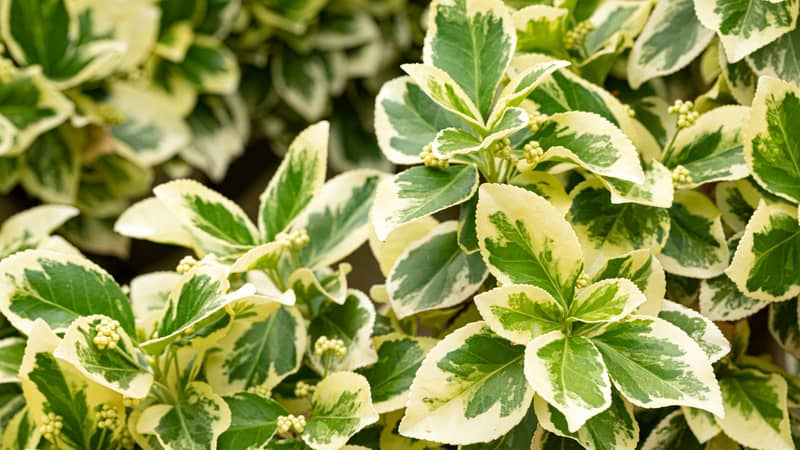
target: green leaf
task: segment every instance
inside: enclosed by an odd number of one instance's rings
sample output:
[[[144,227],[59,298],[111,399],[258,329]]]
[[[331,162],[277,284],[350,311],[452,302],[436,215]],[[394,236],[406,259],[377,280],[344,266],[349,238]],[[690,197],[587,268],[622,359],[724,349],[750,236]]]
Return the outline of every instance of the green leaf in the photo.
[[[378,187],[382,177],[380,173],[370,169],[360,169],[343,173],[325,183],[314,199],[294,223],[293,228],[306,230],[310,239],[309,244],[302,248],[299,253],[300,262],[305,267],[316,268],[330,265],[344,258],[360,247],[367,239],[369,223],[369,214],[377,195]]]
[[[632,281],[619,278],[615,279],[611,278],[596,282],[578,291],[567,313],[570,318],[586,323],[602,323],[615,322],[629,315],[648,300]]]
[[[386,286],[393,310],[399,319],[427,310],[447,308],[462,302],[468,298],[478,290],[489,273],[479,253],[474,253],[470,255],[463,253],[458,244],[456,221],[449,221],[442,223],[421,239],[409,245],[396,261],[386,280]]]
[[[749,108],[738,106],[722,106],[703,114],[694,125],[678,133],[673,143],[666,151],[662,161],[670,170],[682,165],[688,172],[690,177],[690,183],[680,183],[678,187],[684,189],[693,188],[710,182],[745,178],[750,173],[744,158],[742,132],[749,114]]]
[[[410,168],[394,176],[390,182],[383,183],[379,186],[372,215],[372,222],[379,240],[385,240],[393,229],[417,219],[465,202],[476,192],[479,182],[478,170],[472,165],[456,165],[443,169],[420,167]]]
[[[523,371],[524,347],[513,345],[495,334],[481,321],[471,323],[453,332],[440,342],[429,352],[418,371],[410,392],[405,415],[398,430],[404,436],[454,444],[467,444],[492,440],[506,433],[522,420],[529,408],[534,392],[527,383]]]
[[[285,416],[290,413],[278,403],[272,400],[259,395],[245,392],[242,392],[223,398],[231,412],[231,424],[219,437],[218,448],[222,450],[259,449],[266,449],[276,432],[277,428],[277,417]]]
[[[607,409],[588,419],[584,425],[574,433],[569,432],[566,419],[562,413],[538,396],[534,398],[534,407],[543,429],[562,437],[573,439],[589,450],[614,449],[634,450],[638,442],[639,432],[639,425],[633,414],[633,406],[627,402],[616,392],[612,392],[611,404]]]
[[[376,98],[375,111],[375,133],[382,152],[394,164],[415,164],[421,162],[419,156],[425,146],[432,142],[439,131],[448,128],[466,128],[461,120],[429,98],[410,77],[403,76],[384,83]]]
[[[340,448],[355,434],[366,426],[377,421],[379,417],[372,404],[369,382],[363,376],[348,372],[336,372],[326,377],[316,386],[312,399],[311,417],[308,422],[302,435],[303,441],[315,450],[336,450]]]
[[[343,341],[347,350],[346,355],[341,358],[334,358],[329,365],[329,370],[352,370],[375,363],[378,357],[372,346],[371,334],[374,326],[376,313],[373,305],[369,298],[361,292],[356,290],[349,290],[347,300],[341,305],[330,302],[325,303],[321,308],[318,315],[308,324],[308,346],[312,349],[319,338],[324,336],[330,339],[339,339]],[[320,355],[310,351],[308,356],[311,367],[320,373],[325,373],[325,363]]]
[[[574,164],[598,175],[642,184],[645,179],[636,148],[627,136],[611,122],[594,113],[579,111],[570,111],[551,115],[532,136],[533,140],[538,141],[545,153],[542,160],[553,163],[564,162]]]
[[[459,216],[457,229],[458,239],[458,245],[464,253],[471,254],[479,251],[479,246],[476,227],[476,215],[478,196],[477,194],[459,206]]]
[[[117,58],[126,52],[126,43],[105,38],[94,28],[92,11],[85,5],[73,5],[63,0],[49,0],[34,3],[23,0],[4,0],[0,6],[0,29],[7,49],[18,63],[25,66],[39,65],[43,72],[58,88],[63,89],[75,86],[85,81],[105,75],[118,64]]]
[[[738,442],[749,447],[792,450],[794,446],[789,429],[789,415],[786,402],[787,396],[787,383],[780,375],[763,373],[753,369],[746,369],[727,376],[721,377],[719,381],[725,410],[725,417],[716,419],[723,431]]]
[[[179,66],[180,73],[202,93],[217,94],[233,94],[238,86],[240,76],[238,64],[235,55],[216,39],[210,36],[196,35],[186,53],[185,57]]]
[[[762,201],[751,218],[743,235],[729,267],[725,272],[741,292],[752,299],[766,301],[781,301],[797,296],[800,292],[800,281],[793,271],[788,272],[784,269],[800,263],[796,260],[800,255],[797,250],[800,245],[800,228],[797,217],[797,210],[784,204],[768,204]]]
[[[775,78],[761,77],[752,106],[752,112],[744,134],[745,157],[756,181],[770,192],[796,203],[800,201],[800,190],[797,186],[797,181],[800,177],[800,140],[796,138],[797,128],[792,126],[791,118],[800,112],[800,88],[790,83]]]
[[[737,62],[754,51],[773,41],[795,27],[800,3],[794,1],[780,2],[762,2],[755,0],[716,0],[714,1],[697,3],[696,9],[697,17],[705,27],[716,32],[724,48],[730,62]]]
[[[157,186],[154,190],[155,195],[192,234],[199,241],[203,244],[207,241],[213,244],[219,245],[234,251],[239,248],[255,245],[259,242],[259,232],[241,208],[230,200],[195,181],[187,180],[177,180]]]
[[[16,383],[20,381],[18,375],[19,369],[21,365],[26,345],[26,339],[19,337],[9,337],[0,340],[0,384],[9,383]]]
[[[666,283],[664,271],[657,259],[649,250],[639,250],[614,258],[608,259],[603,266],[594,271],[591,277],[592,283],[607,279],[622,278],[632,281],[647,298],[647,302],[640,306],[638,310],[640,314],[656,315],[660,309],[666,293]]]
[[[13,77],[0,83],[0,117],[3,123],[3,132],[0,141],[0,155],[19,153],[23,151],[41,134],[59,125],[72,113],[74,108],[73,104],[43,77],[40,68],[32,67],[15,73]]]
[[[697,343],[704,351],[712,363],[716,362],[729,353],[730,349],[730,345],[727,339],[713,322],[694,310],[675,302],[664,300],[662,310],[658,313],[658,317],[671,323],[681,329]]]
[[[800,354],[800,321],[798,321],[798,302],[796,298],[791,300],[775,303],[770,306],[769,315],[769,329],[771,334],[778,344],[785,350],[796,357]]]
[[[71,364],[89,379],[129,398],[141,399],[147,396],[153,383],[153,376],[147,361],[124,330],[115,331],[120,336],[114,347],[98,347],[94,341],[100,334],[97,326],[109,319],[104,315],[81,316],[72,323],[54,353],[55,357]]]
[[[559,331],[554,331],[538,337],[526,345],[525,358],[525,376],[538,395],[565,415],[569,432],[574,432],[581,428],[587,420],[611,406],[611,386],[606,368],[600,353],[588,338],[577,336],[566,336]]]
[[[632,318],[608,326],[601,335],[593,337],[592,341],[601,353],[611,379],[618,390],[632,403],[640,407],[653,408],[672,405],[691,406],[711,412],[719,416],[724,413],[716,379],[710,362],[700,346],[679,328],[662,319],[646,316],[632,316]]]
[[[4,276],[0,283],[0,310],[16,328],[28,335],[35,319],[41,319],[56,332],[64,332],[72,321],[81,316],[102,314],[119,321],[123,329],[130,335],[135,335],[134,320],[130,302],[114,279],[102,269],[83,257],[43,250],[31,250],[12,255],[0,262],[0,271]]]
[[[659,257],[661,264],[668,273],[696,278],[709,278],[719,275],[726,269],[730,256],[722,226],[720,212],[706,196],[695,191],[678,191],[675,195],[674,203],[669,210],[671,220],[668,239]]]
[[[380,413],[384,413],[403,408],[407,400],[407,395],[416,374],[426,355],[436,343],[435,339],[423,337],[411,337],[398,334],[393,334],[376,340],[378,360],[375,364],[361,369],[357,371],[368,380],[371,388],[372,401],[376,410]]]
[[[631,86],[637,88],[646,81],[659,76],[669,75],[683,68],[699,55],[714,37],[714,32],[703,27],[695,14],[694,0],[665,0],[657,3],[640,35],[634,44],[628,63],[628,79]],[[674,38],[681,35],[681,39]]]
[[[251,388],[260,387],[269,390],[276,386],[285,378],[299,369],[307,343],[306,332],[302,317],[297,309],[272,303],[263,305],[253,305],[237,313],[228,333],[209,350],[205,368],[206,378],[214,391],[223,395],[232,395]]]
[[[556,209],[545,199],[533,193],[517,187],[497,184],[483,184],[480,189],[477,211],[477,229],[481,253],[491,273],[503,284],[529,284],[545,289],[565,310],[572,298],[575,281],[583,270],[582,256],[579,242],[573,230]]]
[[[669,213],[667,209],[631,203],[612,203],[611,195],[598,180],[588,180],[575,187],[571,193],[572,204],[567,217],[576,233],[581,244],[586,260],[589,264],[600,264],[608,258],[615,258],[635,250],[645,249],[657,253],[666,243],[670,230]]]
[[[56,203],[75,203],[81,174],[80,147],[81,139],[86,137],[82,131],[67,127],[63,127],[44,133],[33,141],[21,158],[22,166],[20,181],[27,191],[47,202]]]
[[[488,118],[493,103],[495,92],[513,55],[516,44],[516,33],[506,6],[500,0],[450,0],[433,3],[423,51],[423,63],[435,66],[451,76],[479,111],[477,119]]]
[[[94,447],[107,448],[114,445],[114,435],[98,425],[98,413],[103,410],[113,411],[118,419],[125,417],[125,412],[120,394],[92,382],[71,365],[56,358],[52,354],[61,341],[50,329],[44,321],[38,320],[32,324],[30,332],[36,338],[30,340],[26,348],[19,374],[29,416],[39,430],[44,426],[43,419],[49,412],[59,416],[63,425],[60,431],[58,442],[59,448],[81,450]]]
[[[261,194],[259,212],[259,227],[265,241],[272,241],[278,233],[287,229],[295,218],[309,205],[324,183],[327,161],[329,126],[327,122],[321,122],[307,128],[294,139],[276,172],[272,177],[265,191]]]
[[[188,384],[176,404],[157,404],[149,407],[143,411],[136,425],[136,431],[141,434],[154,435],[158,438],[158,442],[166,449],[177,450],[187,450],[216,449],[219,436],[231,425],[231,411],[223,398],[213,392],[210,386],[202,382],[195,381]]]
[[[22,250],[37,247],[48,238],[50,234],[79,213],[76,208],[64,205],[40,205],[18,213],[6,219],[0,227],[0,259]]]
[[[702,450],[705,448],[699,442],[689,427],[681,410],[676,410],[662,419],[653,429],[643,444],[641,450]]]
[[[562,328],[562,320],[565,314],[561,307],[553,297],[542,289],[535,286],[525,285],[505,285],[475,296],[475,304],[483,318],[492,331],[516,344],[525,345],[537,337]]]

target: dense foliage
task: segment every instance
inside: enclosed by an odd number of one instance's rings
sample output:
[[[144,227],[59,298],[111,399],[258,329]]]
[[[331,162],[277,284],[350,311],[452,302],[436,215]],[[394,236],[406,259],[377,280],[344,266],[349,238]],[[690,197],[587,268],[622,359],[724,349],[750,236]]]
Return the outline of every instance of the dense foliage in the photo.
[[[320,449],[795,449],[800,442],[799,312],[800,278],[800,126],[800,44],[796,25],[800,2],[747,0],[567,1],[436,0],[428,7],[421,62],[401,65],[406,74],[383,83],[374,101],[374,139],[357,120],[358,105],[328,100],[344,90],[361,99],[374,87],[365,79],[345,85],[348,77],[384,76],[374,43],[406,2],[253,1],[203,4],[163,2],[152,48],[123,76],[120,27],[93,28],[105,1],[68,12],[59,1],[0,0],[3,38],[16,65],[7,64],[6,83],[28,83],[4,92],[22,100],[39,99],[8,126],[7,160],[27,160],[42,139],[71,143],[70,133],[100,133],[108,146],[80,158],[83,170],[110,154],[132,168],[193,160],[180,149],[142,166],[112,131],[133,118],[158,129],[170,125],[169,115],[135,89],[128,92],[140,116],[106,100],[133,83],[167,97],[170,109],[185,102],[183,87],[191,90],[193,106],[238,98],[230,72],[199,73],[190,56],[197,46],[230,58],[230,71],[248,73],[242,86],[257,121],[286,154],[262,195],[255,221],[231,199],[188,178],[164,182],[110,223],[121,236],[183,247],[191,252],[170,271],[141,274],[124,287],[54,231],[86,214],[87,204],[42,206],[14,215],[0,229],[0,448]],[[342,260],[367,243],[385,280],[364,293],[348,284],[363,269]],[[388,161],[402,167],[392,176],[384,163],[356,169],[342,157],[373,138]],[[25,25],[48,13],[74,40],[43,41]],[[105,185],[126,188],[129,197],[150,189],[147,182],[112,164]],[[238,135],[215,136],[208,153],[218,156]],[[311,124],[287,142],[285,133],[330,111],[332,119]],[[271,85],[247,77],[269,66]],[[149,135],[136,125],[128,136],[138,140]],[[328,180],[329,161],[344,171]],[[60,146],[40,145],[47,155]]]

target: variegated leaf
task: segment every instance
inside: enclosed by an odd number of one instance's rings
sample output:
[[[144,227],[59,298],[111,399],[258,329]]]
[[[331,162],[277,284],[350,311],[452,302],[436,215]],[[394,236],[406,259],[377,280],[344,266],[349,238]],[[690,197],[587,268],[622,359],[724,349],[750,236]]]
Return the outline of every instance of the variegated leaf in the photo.
[[[562,320],[565,316],[565,312],[552,296],[542,289],[532,285],[515,285],[507,284],[476,296],[475,303],[482,317],[488,326],[497,334],[509,340],[514,344],[525,345],[537,337],[562,328]]]
[[[26,345],[26,339],[21,337],[7,337],[0,340],[0,384],[9,383],[16,383],[20,381],[18,375],[22,361]]]
[[[256,387],[268,390],[276,386],[285,378],[299,369],[307,343],[307,337],[302,317],[296,308],[275,304],[249,306],[242,311],[238,311],[228,333],[209,350],[205,367],[206,378],[215,391],[223,395],[230,395]]]
[[[396,164],[413,164],[421,162],[419,156],[425,146],[432,142],[440,130],[457,127],[466,127],[460,119],[431,100],[408,76],[393,79],[383,85],[376,98],[375,111],[375,133],[380,147],[387,159]]]
[[[30,250],[12,255],[0,262],[0,271],[4,276],[0,283],[0,310],[16,328],[28,335],[35,319],[41,319],[56,332],[64,332],[72,321],[81,316],[102,314],[120,322],[123,329],[130,335],[135,335],[134,320],[130,302],[114,279],[102,269],[81,256],[42,250]]]
[[[668,0],[657,2],[641,34],[635,42],[628,61],[628,80],[632,87],[637,88],[646,81],[656,77],[674,73],[687,65],[705,49],[714,36],[713,31],[706,29],[695,16],[694,0]],[[674,38],[681,35],[681,39]]]
[[[481,133],[478,137],[474,131],[470,132],[457,128],[447,128],[439,131],[431,144],[431,150],[436,157],[443,159],[448,159],[460,155],[468,155],[487,148],[493,143],[509,136],[528,125],[529,119],[527,112],[523,108],[510,107],[503,110],[494,121],[489,123],[488,135]]]
[[[694,310],[675,302],[664,300],[662,310],[658,313],[658,317],[671,323],[681,329],[697,343],[704,351],[712,363],[716,362],[729,353],[730,349],[730,345],[727,339],[713,322]]]
[[[541,4],[532,4],[513,12],[511,18],[517,32],[517,51],[527,53],[539,53],[553,55],[560,57],[568,56],[564,41],[570,10]]]
[[[547,77],[557,70],[565,67],[569,65],[568,61],[558,60],[553,61],[543,61],[521,70],[517,71],[510,79],[508,84],[503,87],[488,123],[497,129],[495,124],[508,109],[506,108],[519,106]]]
[[[567,307],[573,295],[575,281],[583,269],[580,245],[574,232],[556,209],[543,197],[518,187],[494,184],[483,184],[480,189],[477,211],[477,230],[481,253],[491,273],[503,284],[529,284],[545,289],[563,308]]]
[[[538,422],[537,417],[532,404],[527,413],[519,423],[508,432],[496,440],[485,443],[479,443],[460,446],[459,450],[513,450],[521,448],[532,448],[533,438],[537,428]]]
[[[715,189],[715,198],[717,207],[720,209],[723,222],[736,232],[740,232],[744,230],[747,223],[758,205],[762,195],[749,179],[732,182],[723,182],[718,184]]]
[[[739,291],[736,285],[726,274],[702,281],[699,294],[699,308],[701,313],[710,320],[719,321],[735,321],[749,316],[768,306],[768,302],[751,298]]]
[[[508,181],[507,183],[520,187],[537,194],[545,198],[564,215],[568,212],[572,201],[566,193],[563,185],[555,176],[539,171],[533,171],[517,175]]]
[[[658,161],[654,160],[642,163],[645,179],[643,183],[634,183],[629,181],[606,177],[598,178],[611,193],[611,202],[615,204],[620,203],[634,203],[661,208],[668,208],[673,203],[674,193],[671,171]]]
[[[231,425],[231,411],[226,402],[205,383],[196,381],[187,385],[175,404],[156,404],[144,409],[136,425],[136,431],[141,434],[156,436],[160,445],[166,450],[197,450],[206,449],[211,450],[217,448],[218,437]]]
[[[0,97],[2,101],[0,108],[0,120],[2,131],[0,139],[0,155],[15,154],[24,151],[41,134],[59,125],[72,113],[74,108],[71,102],[42,76],[40,67],[31,67],[24,70],[16,72],[11,78],[0,83]]]
[[[676,191],[674,202],[669,211],[671,222],[667,241],[659,256],[661,264],[668,273],[695,278],[709,278],[719,275],[726,269],[730,256],[723,229],[719,210],[706,196],[695,191]]]
[[[494,99],[494,95],[515,50],[517,37],[508,9],[500,0],[439,0],[432,5],[423,51],[423,62],[434,66],[449,74],[477,108],[479,113],[476,118],[481,122],[488,118]]]
[[[371,219],[376,233],[380,240],[385,240],[392,230],[402,225],[466,201],[476,192],[479,182],[478,170],[472,165],[455,165],[445,169],[422,167],[413,167],[397,174],[390,181],[381,183],[378,189]]]
[[[75,203],[78,195],[81,167],[79,141],[86,137],[84,131],[75,129],[65,125],[38,136],[30,145],[20,159],[21,165],[20,182],[26,190],[46,202],[57,203]]]
[[[639,434],[639,425],[633,414],[633,406],[622,398],[618,393],[612,392],[611,404],[607,409],[588,419],[584,425],[574,433],[569,432],[565,416],[555,408],[540,397],[535,397],[534,404],[539,421],[543,428],[550,432],[562,437],[572,439],[588,450],[634,450],[638,442]]]
[[[54,357],[52,352],[60,345],[60,340],[41,319],[33,323],[30,333],[37,338],[31,340],[27,346],[19,373],[22,387],[30,418],[38,428],[43,428],[50,412],[61,418],[62,427],[58,436],[58,446],[62,448],[80,450],[97,446],[107,448],[113,446],[118,436],[99,425],[99,412],[104,410],[115,412],[117,418],[125,417],[122,396],[111,390],[92,382],[71,365]]]
[[[567,217],[579,239],[589,268],[602,264],[607,259],[621,256],[635,250],[645,249],[657,253],[664,247],[670,232],[670,222],[669,213],[667,209],[631,203],[612,204],[611,195],[598,180],[588,180],[575,187],[571,193],[572,204]]]
[[[567,313],[570,318],[586,323],[603,323],[614,322],[622,319],[630,314],[647,301],[647,298],[632,281],[620,278],[609,278],[592,284],[578,291]]]
[[[320,299],[325,299],[340,304],[344,303],[347,293],[347,275],[353,268],[347,263],[341,263],[336,271],[326,268],[322,268],[316,271],[306,268],[298,269],[290,275],[287,284],[292,287],[286,293],[282,293],[277,289],[273,292],[267,292],[267,297],[274,297],[279,294],[275,300],[282,304],[293,305],[292,299],[309,304]]]
[[[689,407],[682,407],[683,416],[692,432],[700,443],[705,443],[721,433],[721,429],[717,423],[714,415],[706,411]]]
[[[585,424],[587,420],[611,406],[611,383],[608,377],[608,373],[600,353],[591,340],[581,336],[566,336],[559,331],[554,331],[538,337],[528,344],[525,351],[525,376],[537,394],[561,412],[566,419],[568,431],[574,433]]]
[[[730,62],[737,62],[754,51],[773,41],[794,28],[797,19],[799,3],[794,0],[773,2],[769,1],[763,2],[756,0],[704,0],[695,2],[697,16],[701,23],[707,28],[716,32],[724,48]]]
[[[116,330],[118,340],[113,346],[101,347],[96,344],[98,336],[101,336],[100,324],[109,319],[105,316],[101,315],[81,316],[68,327],[61,342],[54,352],[55,357],[71,364],[89,379],[129,398],[141,399],[148,395],[154,379],[147,361],[144,356],[124,330]]]
[[[789,414],[787,408],[787,389],[786,382],[780,375],[763,373],[753,369],[746,369],[727,376],[722,376],[719,381],[726,415],[716,419],[723,431],[738,442],[749,447],[760,449],[792,450],[794,446],[789,427]]]
[[[360,375],[348,372],[336,372],[329,375],[316,385],[312,400],[311,416],[302,435],[303,441],[315,450],[336,450],[342,447],[352,436],[366,426],[377,421],[379,417],[372,404],[370,386],[366,378]]]
[[[791,300],[772,304],[769,311],[769,329],[771,334],[778,344],[785,350],[796,357],[800,354],[800,322],[798,319],[798,302],[796,298]]]
[[[288,46],[281,46],[280,50],[275,53],[270,64],[272,78],[275,85],[276,91],[287,104],[309,122],[319,120],[328,106],[328,84],[323,61],[317,54],[301,55],[296,53]]]
[[[65,205],[40,205],[16,214],[5,220],[0,227],[0,259],[22,250],[38,247],[50,234],[79,213],[76,208]]]
[[[279,167],[271,179],[265,191],[261,194],[259,212],[259,227],[265,241],[272,241],[278,233],[287,229],[295,218],[308,206],[324,184],[327,163],[329,126],[327,122],[321,122],[307,128],[297,136],[291,144]]]
[[[800,83],[800,57],[798,59],[800,46],[800,29],[796,27],[771,43],[747,56],[746,59],[747,64],[751,67],[757,76],[767,76],[779,78],[796,84]]]
[[[392,334],[375,340],[377,349],[378,361],[373,365],[363,368],[358,371],[369,381],[372,399],[375,408],[380,414],[403,408],[407,400],[408,391],[418,370],[427,354],[437,341],[433,338],[404,336],[399,334]]]
[[[229,199],[197,182],[189,180],[177,180],[157,186],[154,190],[156,197],[171,211],[175,218],[195,236],[198,241],[208,241],[216,245],[226,247],[233,251],[257,244],[259,240],[259,232],[241,208]]]
[[[704,448],[699,442],[688,425],[684,415],[681,410],[676,410],[662,419],[652,430],[642,445],[641,450],[703,450]]]
[[[137,330],[142,336],[151,337],[161,315],[160,314],[167,302],[173,287],[180,283],[182,276],[175,272],[153,272],[137,276],[132,279],[129,285],[130,290],[129,295],[132,304]]]
[[[441,107],[454,114],[462,120],[479,127],[483,125],[480,111],[467,94],[448,73],[434,66],[425,64],[405,64],[400,67],[408,74],[426,95]]]
[[[308,325],[308,346],[313,350],[315,344],[320,337],[324,336],[330,339],[339,339],[343,341],[347,350],[345,355],[340,358],[323,355],[318,355],[311,350],[308,355],[311,366],[320,373],[324,373],[327,366],[331,371],[340,370],[352,370],[369,365],[377,361],[378,357],[376,352],[372,346],[371,336],[375,321],[376,314],[373,304],[365,294],[356,290],[349,290],[346,301],[341,305],[330,302],[323,305],[318,314]],[[323,359],[332,359],[327,365]]]
[[[729,267],[725,272],[741,292],[752,299],[766,301],[781,301],[797,296],[800,292],[800,279],[792,272],[786,272],[785,268],[800,264],[796,259],[800,256],[795,250],[800,244],[800,224],[798,226],[797,209],[784,204],[768,204],[762,201],[750,219]]]
[[[646,316],[632,316],[631,318],[608,326],[603,333],[591,339],[602,355],[610,377],[617,389],[632,403],[638,406],[653,408],[671,405],[693,406],[713,413],[719,416],[724,414],[718,385],[710,361],[700,346],[679,328],[662,319]]]
[[[478,290],[489,273],[479,253],[465,254],[458,245],[457,222],[448,221],[440,224],[429,233],[417,241],[411,243],[397,259],[386,280],[386,286],[393,310],[399,319],[427,310],[447,308],[462,302]]]
[[[749,173],[744,157],[742,131],[749,115],[749,108],[738,106],[722,106],[703,114],[694,125],[678,133],[673,143],[665,152],[662,163],[672,170],[681,165],[688,171],[690,179],[689,183],[680,183],[678,187],[684,189],[693,188],[710,182],[745,178]]]
[[[800,141],[797,137],[797,128],[792,126],[791,119],[796,111],[800,111],[800,88],[791,83],[770,77],[760,77],[748,124],[744,132],[744,141],[745,157],[755,179],[768,191],[796,203],[800,201],[800,190],[796,181],[800,178],[800,167],[795,163],[800,155]]]
[[[734,63],[729,62],[726,54],[723,48],[719,48],[718,55],[718,64],[721,70],[720,78],[723,78],[728,89],[736,101],[743,105],[750,106],[753,100],[756,86],[757,78],[747,59]]]
[[[467,444],[492,440],[508,432],[525,416],[533,397],[533,391],[527,383],[523,371],[524,347],[513,345],[506,340],[496,335],[481,321],[469,324],[453,332],[440,342],[429,352],[418,371],[410,392],[405,415],[399,427],[400,435],[455,444]]]
[[[427,235],[438,225],[438,221],[429,215],[401,226],[392,231],[384,241],[379,240],[373,226],[370,226],[369,246],[373,255],[378,262],[381,270],[384,276],[388,275],[397,260],[409,245],[413,242],[423,238]]]
[[[218,448],[222,450],[266,449],[276,432],[277,428],[277,420],[279,416],[285,416],[290,413],[282,406],[274,400],[252,393],[242,392],[223,398],[231,412],[231,425],[219,436]]]
[[[201,92],[211,94],[230,94],[234,93],[239,83],[240,73],[235,55],[217,39],[207,35],[195,35],[186,52],[185,58],[178,67],[179,72]]]
[[[330,265],[348,256],[367,240],[369,214],[377,195],[378,186],[383,176],[379,172],[369,169],[360,169],[343,173],[325,183],[314,199],[297,219],[293,226],[296,229],[305,229],[310,239],[309,243],[299,251],[299,258],[304,267],[317,268]]]
[[[607,279],[622,278],[632,281],[646,297],[647,301],[636,310],[641,314],[650,315],[656,315],[661,310],[661,306],[666,293],[666,282],[664,270],[656,257],[648,250],[637,250],[627,254],[607,260],[604,265],[591,274],[592,283]]]
[[[176,221],[170,209],[158,198],[152,197],[140,201],[134,204],[121,214],[114,225],[114,231],[124,236],[161,243],[178,245],[183,247],[194,248],[195,242],[193,237],[186,227]]]

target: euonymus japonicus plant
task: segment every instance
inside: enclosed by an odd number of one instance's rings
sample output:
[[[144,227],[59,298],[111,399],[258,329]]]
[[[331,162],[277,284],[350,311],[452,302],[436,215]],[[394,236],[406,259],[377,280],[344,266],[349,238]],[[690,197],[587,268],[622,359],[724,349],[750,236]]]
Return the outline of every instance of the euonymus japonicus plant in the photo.
[[[345,173],[325,184],[328,124],[322,121],[299,135],[263,196],[258,227],[230,201],[194,182],[176,181],[155,188],[157,196],[133,206],[118,222],[117,228],[139,237],[190,246],[202,259],[184,258],[175,272],[157,272],[137,277],[123,290],[108,273],[78,254],[39,249],[17,252],[2,260],[0,311],[22,335],[1,341],[2,381],[13,384],[3,394],[8,400],[0,410],[4,448],[95,448],[194,449],[293,448],[338,449],[366,425],[377,421],[380,401],[397,403],[395,385],[371,388],[368,379],[378,380],[381,370],[372,339],[377,314],[367,295],[344,286],[345,267],[337,274],[326,268],[366,241],[367,215],[381,174],[367,170]],[[434,344],[423,338],[407,338],[387,332],[384,345],[421,353]],[[47,233],[29,227],[24,246],[34,247]],[[21,218],[6,222],[11,235],[20,227]],[[373,372],[354,373],[367,365]]]

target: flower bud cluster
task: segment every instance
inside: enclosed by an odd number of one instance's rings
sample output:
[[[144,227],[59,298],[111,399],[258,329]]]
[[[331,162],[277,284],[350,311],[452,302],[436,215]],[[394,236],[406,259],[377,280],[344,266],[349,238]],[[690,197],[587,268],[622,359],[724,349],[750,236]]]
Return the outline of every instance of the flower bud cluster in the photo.
[[[544,153],[543,149],[538,141],[530,141],[523,146],[523,153],[524,159],[517,161],[517,169],[522,173],[528,172],[534,169],[542,160]]]
[[[587,274],[584,272],[582,272],[576,281],[576,288],[581,289],[585,288],[589,285],[591,281]]]
[[[97,109],[98,113],[103,120],[108,124],[113,125],[118,125],[124,123],[127,117],[116,107],[110,104],[100,104]]]
[[[301,415],[290,415],[286,416],[279,416],[277,419],[277,431],[281,434],[287,434],[293,431],[295,434],[301,434],[305,430],[306,420],[305,416]]]
[[[0,57],[0,83],[9,83],[14,77],[17,71],[17,69],[11,60],[4,58]]]
[[[105,404],[103,404],[100,411],[96,413],[96,419],[98,428],[105,429],[116,429],[118,425],[118,415],[117,410],[110,406]]]
[[[316,355],[321,356],[327,353],[332,354],[340,359],[345,356],[347,352],[347,349],[343,340],[339,339],[330,339],[325,336],[322,336],[315,342],[314,349]]]
[[[247,389],[247,392],[255,394],[263,397],[268,398],[271,396],[271,390],[264,384],[260,384],[262,385],[253,386]]]
[[[537,133],[541,127],[541,126],[549,117],[545,114],[540,113],[536,112],[529,114],[528,128],[531,133]]]
[[[122,450],[133,450],[136,444],[134,439],[127,427],[122,427],[119,440],[119,448]]]
[[[672,171],[672,180],[674,186],[690,184],[692,183],[691,175],[688,169],[681,165],[679,165]]]
[[[120,339],[120,335],[119,333],[121,328],[119,322],[115,320],[107,318],[103,318],[95,327],[96,334],[93,339],[93,343],[99,350],[112,349],[116,347]]]
[[[40,427],[41,433],[44,438],[51,442],[55,441],[61,433],[63,426],[63,418],[59,415],[51,412],[46,414],[42,415],[41,420],[42,425]]]
[[[185,274],[192,270],[199,262],[191,255],[187,255],[181,259],[175,271],[180,274]]]
[[[312,394],[315,390],[316,386],[306,383],[302,381],[298,381],[295,386],[294,393],[296,397],[301,398],[306,397]]]
[[[296,251],[301,249],[310,243],[310,237],[305,229],[296,229],[298,230],[293,230],[287,233],[283,232],[276,234],[275,240],[280,246],[283,251]]]
[[[438,158],[433,154],[432,147],[429,143],[424,148],[422,152],[420,153],[420,157],[426,167],[429,167],[445,169],[449,167],[449,159],[442,159]]]
[[[694,110],[694,105],[692,101],[687,101],[677,100],[674,104],[668,108],[668,113],[673,114],[678,116],[677,123],[678,128],[681,129],[687,128],[693,125],[699,117],[699,113]]]
[[[505,137],[496,141],[491,144],[489,148],[494,156],[498,158],[505,159],[511,159],[511,143],[509,138]]]
[[[585,41],[585,37],[591,32],[594,31],[595,27],[591,22],[587,20],[579,23],[565,34],[564,43],[565,48],[569,50],[577,49],[582,46]]]

